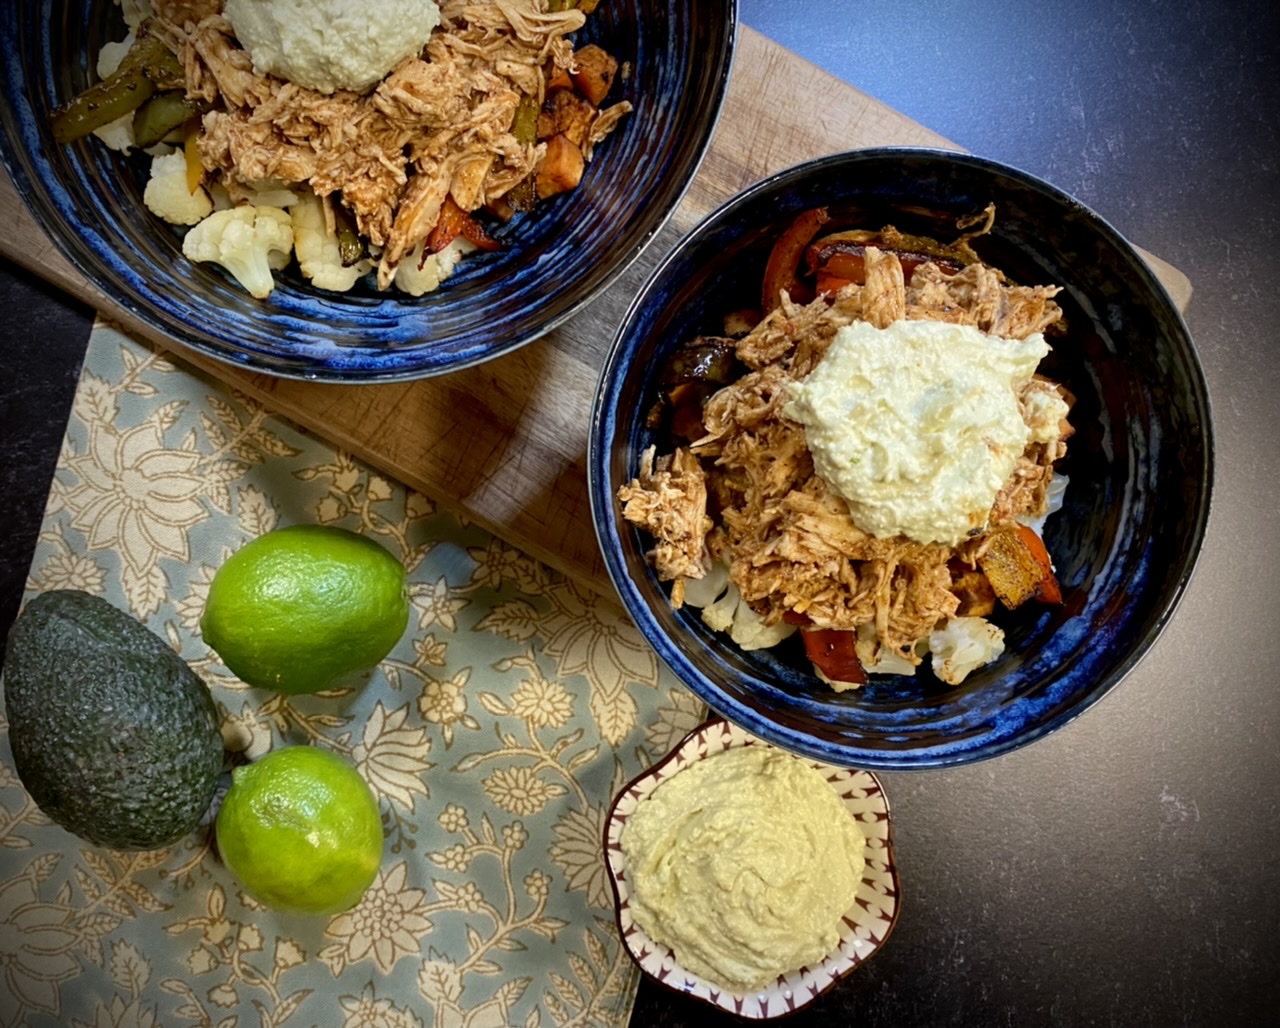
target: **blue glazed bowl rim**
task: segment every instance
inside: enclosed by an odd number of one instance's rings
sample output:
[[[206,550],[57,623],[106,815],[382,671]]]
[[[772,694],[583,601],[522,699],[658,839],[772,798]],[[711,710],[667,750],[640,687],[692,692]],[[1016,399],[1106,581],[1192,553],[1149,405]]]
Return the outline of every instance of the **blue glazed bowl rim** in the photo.
[[[1214,449],[1211,403],[1200,357],[1181,313],[1150,266],[1108,221],[1069,194],[1038,177],[1013,166],[965,152],[929,147],[892,146],[851,150],[797,163],[759,180],[709,213],[658,263],[624,315],[602,365],[593,404],[588,449],[588,486],[593,523],[606,569],[630,617],[670,670],[717,714],[776,745],[830,763],[883,771],[936,769],[967,764],[1013,752],[1068,725],[1114,689],[1142,659],[1171,620],[1197,567],[1212,509]],[[1192,532],[1193,543],[1167,592],[1167,599],[1150,629],[1132,644],[1122,658],[1066,708],[1011,735],[990,732],[975,744],[959,748],[942,743],[889,751],[825,742],[806,732],[781,724],[739,703],[699,669],[659,625],[625,563],[619,543],[620,519],[609,475],[609,439],[615,434],[611,426],[621,387],[641,341],[631,335],[632,327],[662,280],[705,235],[760,198],[832,167],[854,169],[859,163],[902,160],[909,158],[952,162],[1005,177],[1052,196],[1059,203],[1086,216],[1108,243],[1133,261],[1147,287],[1176,325],[1191,375],[1205,458],[1199,472],[1199,503]]]

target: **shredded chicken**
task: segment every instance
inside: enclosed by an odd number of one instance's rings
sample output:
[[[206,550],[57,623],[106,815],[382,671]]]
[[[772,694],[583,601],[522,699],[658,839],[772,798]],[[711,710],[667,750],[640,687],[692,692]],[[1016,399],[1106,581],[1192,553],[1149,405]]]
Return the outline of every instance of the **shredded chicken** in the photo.
[[[1054,287],[1011,286],[999,272],[977,262],[951,275],[932,262],[921,265],[906,283],[899,257],[869,245],[865,252],[866,281],[801,306],[787,298],[737,343],[736,355],[750,370],[734,383],[717,391],[702,408],[705,434],[688,448],[693,465],[677,450],[683,479],[693,478],[697,461],[711,470],[697,491],[712,498],[719,520],[713,525],[691,488],[677,488],[675,475],[653,472],[653,450],[646,453],[640,477],[622,490],[625,516],[655,535],[654,565],[660,577],[682,585],[681,577],[702,578],[709,554],[725,561],[742,598],[771,626],[790,614],[805,615],[816,627],[851,630],[874,625],[873,663],[882,648],[918,665],[917,643],[958,612],[962,601],[953,581],[953,567],[974,567],[981,551],[981,538],[953,546],[919,543],[904,537],[876,538],[857,527],[846,504],[815,471],[802,426],[782,416],[789,384],[810,374],[841,327],[859,319],[881,327],[901,319],[934,319],[973,325],[991,334],[1022,340],[1059,319]],[[1045,512],[1053,462],[1063,455],[1069,427],[1063,423],[1053,441],[1030,443],[991,509],[988,528]],[[1034,416],[1033,392],[1058,392],[1056,384],[1035,377],[1018,396],[1029,425]]]
[[[209,16],[221,13],[225,0],[153,0],[152,7],[156,14],[171,24],[182,26],[189,23],[194,24]]]
[[[544,97],[546,68],[572,69],[574,57],[569,35],[583,26],[585,15],[576,8],[549,14],[542,0],[442,0],[441,21],[421,57],[405,61],[369,94],[340,91],[328,96],[254,71],[250,57],[236,42],[219,0],[158,0],[158,30],[185,64],[188,94],[217,105],[204,116],[199,148],[203,165],[233,191],[269,182],[307,183],[319,197],[339,199],[353,213],[360,233],[381,250],[377,268],[378,288],[388,288],[399,262],[433,231],[447,196],[468,213],[498,200],[532,173],[546,144],[519,142],[509,129],[522,96]],[[598,112],[587,137],[584,156],[632,109],[625,100]]]
[[[641,457],[640,477],[632,486],[623,488],[619,494],[627,518],[645,528],[658,542],[652,558],[663,580],[674,580],[672,602],[677,609],[683,605],[684,580],[702,578],[705,573],[703,557],[705,538],[713,523],[707,514],[706,477],[699,462],[688,450],[681,448],[655,464],[655,447],[650,447]]]

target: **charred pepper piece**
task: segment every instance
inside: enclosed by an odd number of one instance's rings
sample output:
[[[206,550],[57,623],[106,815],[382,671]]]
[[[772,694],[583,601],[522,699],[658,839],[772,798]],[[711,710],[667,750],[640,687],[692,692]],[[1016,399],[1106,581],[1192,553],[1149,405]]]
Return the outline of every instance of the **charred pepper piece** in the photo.
[[[665,401],[670,413],[670,432],[678,438],[691,441],[705,434],[702,412],[707,399],[722,387],[735,380],[741,372],[733,340],[719,337],[700,336],[674,352],[664,366],[660,382]]]
[[[979,563],[997,598],[1009,609],[1013,609],[1030,600],[1059,605],[1062,601],[1061,590],[1053,571],[1049,554],[1039,535],[1030,527],[1019,524],[1002,528],[993,533]]]
[[[152,95],[134,112],[133,129],[135,145],[144,148],[157,144],[172,132],[201,115],[203,105],[196,100],[188,99],[182,90],[166,90]]]
[[[63,144],[72,142],[136,110],[156,92],[157,88],[166,89],[183,84],[183,70],[174,54],[157,38],[147,33],[144,26],[119,67],[111,75],[86,89],[52,112],[51,127],[55,140]]]
[[[483,227],[454,201],[452,196],[448,196],[443,203],[438,221],[427,239],[427,249],[433,253],[438,253],[460,236],[473,244],[479,249],[489,251],[500,249],[500,244],[486,233]]]
[[[335,202],[332,205],[336,241],[338,246],[339,257],[343,267],[352,267],[367,256],[367,247],[359,232],[355,217],[343,203]]]
[[[821,293],[833,293],[849,283],[864,284],[866,275],[865,252],[868,245],[877,245],[836,239],[831,241],[821,240],[809,246],[806,255],[806,263],[817,280],[817,290]],[[916,269],[925,263],[934,262],[945,274],[956,274],[964,268],[959,261],[926,253],[879,246],[882,251],[896,255],[900,261],[905,279],[909,282]]]
[[[815,628],[802,628],[801,633],[807,657],[829,682],[835,682],[862,685],[867,683],[866,673],[856,652],[856,633],[850,630]]]
[[[794,302],[805,303],[813,299],[811,291],[802,284],[798,276],[799,267],[806,248],[829,218],[827,208],[815,208],[804,212],[791,223],[774,244],[767,262],[762,288],[761,309],[766,315],[781,304],[780,294],[785,290]]]

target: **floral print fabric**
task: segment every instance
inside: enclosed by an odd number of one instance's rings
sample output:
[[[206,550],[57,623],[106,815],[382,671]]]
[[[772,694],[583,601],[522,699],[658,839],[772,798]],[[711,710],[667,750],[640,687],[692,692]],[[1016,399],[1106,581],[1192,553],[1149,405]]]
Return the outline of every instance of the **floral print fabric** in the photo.
[[[288,742],[323,746],[351,758],[379,796],[387,836],[380,875],[356,909],[328,918],[279,914],[246,897],[214,851],[208,826],[164,851],[126,854],[92,846],[44,819],[16,778],[4,723],[0,743],[0,1025],[154,1026],[508,1026],[627,1024],[638,976],[619,943],[602,857],[603,818],[614,792],[698,724],[704,709],[665,672],[620,609],[230,390],[102,323],[93,332],[28,582],[28,594],[69,587],[103,595],[167,640],[211,686],[229,747],[255,757]],[[309,522],[343,526],[376,539],[408,568],[413,609],[408,633],[367,684],[358,689],[292,698],[245,686],[230,674],[200,637],[198,623],[214,570],[239,546],[274,527]]]

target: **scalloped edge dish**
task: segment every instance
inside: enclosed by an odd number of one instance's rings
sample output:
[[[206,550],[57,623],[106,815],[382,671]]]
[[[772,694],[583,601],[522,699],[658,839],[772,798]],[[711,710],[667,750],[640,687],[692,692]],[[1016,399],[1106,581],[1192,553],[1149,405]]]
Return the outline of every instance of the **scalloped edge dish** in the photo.
[[[633,920],[630,911],[630,892],[620,833],[633,810],[661,784],[689,765],[734,747],[773,745],[726,721],[713,717],[685,737],[669,754],[620,790],[607,813],[604,843],[606,868],[615,899],[616,919],[626,951],[641,970],[662,985],[746,1019],[765,1020],[789,1015],[807,1006],[874,955],[891,934],[900,913],[900,893],[889,805],[879,779],[869,771],[838,767],[795,754],[794,758],[821,772],[838,793],[866,840],[866,867],[854,906],[843,915],[838,946],[820,964],[781,974],[771,986],[748,993],[734,993],[682,968],[669,948],[651,939]]]

